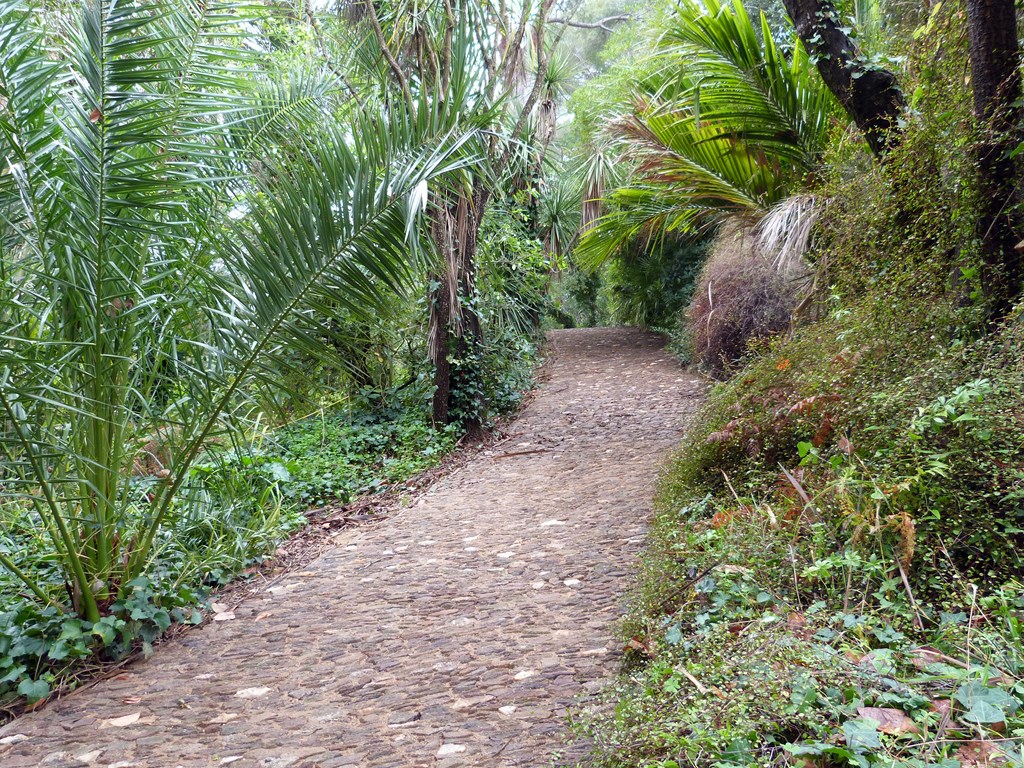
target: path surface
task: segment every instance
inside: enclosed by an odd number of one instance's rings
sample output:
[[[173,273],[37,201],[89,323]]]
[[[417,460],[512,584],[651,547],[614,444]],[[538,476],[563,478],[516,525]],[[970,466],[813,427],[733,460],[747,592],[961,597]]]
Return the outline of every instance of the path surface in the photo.
[[[662,352],[656,337],[621,328],[555,331],[549,379],[512,429],[513,437],[441,482],[415,504],[378,525],[342,534],[338,548],[237,608],[235,620],[213,623],[159,649],[153,658],[0,729],[0,764],[5,768],[84,766],[163,768],[228,765],[239,768],[366,766],[374,768],[551,766],[556,751],[569,758],[581,747],[563,748],[566,706],[598,689],[618,667],[614,627],[629,566],[642,545],[658,463],[679,440],[683,422],[696,403],[700,385]]]

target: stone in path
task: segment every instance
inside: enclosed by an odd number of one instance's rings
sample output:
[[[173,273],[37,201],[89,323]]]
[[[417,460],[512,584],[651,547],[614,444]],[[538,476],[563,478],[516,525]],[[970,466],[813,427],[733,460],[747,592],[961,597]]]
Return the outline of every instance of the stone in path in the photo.
[[[685,417],[698,400],[700,385],[662,352],[657,337],[622,328],[554,331],[549,379],[511,430],[513,437],[434,486],[418,503],[376,526],[341,535],[337,548],[238,607],[235,620],[213,623],[160,647],[154,657],[0,729],[0,764],[5,768],[46,766],[297,768],[542,767],[579,754],[582,745],[565,747],[565,710],[616,673],[618,651],[614,631],[627,573],[642,544],[658,465],[680,438]]]

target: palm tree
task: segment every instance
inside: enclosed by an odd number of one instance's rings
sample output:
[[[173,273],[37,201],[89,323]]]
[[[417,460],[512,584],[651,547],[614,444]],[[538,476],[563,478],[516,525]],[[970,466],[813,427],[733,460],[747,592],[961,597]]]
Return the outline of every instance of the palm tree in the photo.
[[[88,0],[74,16],[46,16],[58,29],[44,29],[39,15],[23,2],[0,3],[0,152],[4,158],[0,178],[0,410],[0,493],[7,501],[31,507],[63,570],[68,596],[22,571],[1,548],[0,560],[36,597],[97,624],[150,563],[159,534],[189,476],[190,467],[214,434],[230,428],[235,412],[252,392],[274,383],[277,362],[288,349],[330,355],[328,308],[343,307],[356,317],[366,317],[426,259],[419,228],[426,184],[473,161],[440,106],[427,116],[399,107],[338,121],[339,85],[331,73],[303,70],[282,85],[267,81],[258,66],[260,48],[239,42],[253,21],[230,2],[168,0],[159,4]],[[165,466],[142,487],[127,477],[140,439],[158,432],[170,446]]]
[[[445,265],[430,276],[429,348],[434,375],[433,415],[436,423],[457,422],[470,433],[481,429],[484,406],[480,394],[484,326],[475,307],[478,239],[483,218],[500,186],[513,187],[536,172],[544,157],[544,133],[549,139],[555,113],[553,102],[544,106],[546,96],[553,96],[566,67],[555,53],[565,26],[549,35],[548,19],[556,0],[520,4],[482,0],[446,0],[429,6],[397,0],[390,3],[360,3],[370,34],[362,61],[385,74],[382,100],[391,105],[403,100],[416,111],[442,102],[465,128],[487,133],[482,162],[464,172],[458,182],[431,189],[430,215],[434,246]],[[525,65],[532,46],[532,72],[524,77]],[[521,140],[531,133],[531,142]]]
[[[818,161],[829,130],[842,113],[832,94],[822,84],[799,39],[795,38],[789,58],[777,47],[763,12],[756,27],[740,2],[683,0],[661,39],[657,56],[662,66],[638,86],[633,110],[614,124],[613,131],[635,169],[631,180],[604,197],[605,212],[585,234],[575,253],[580,262],[595,267],[636,239],[686,231],[731,215],[760,218],[789,195]]]

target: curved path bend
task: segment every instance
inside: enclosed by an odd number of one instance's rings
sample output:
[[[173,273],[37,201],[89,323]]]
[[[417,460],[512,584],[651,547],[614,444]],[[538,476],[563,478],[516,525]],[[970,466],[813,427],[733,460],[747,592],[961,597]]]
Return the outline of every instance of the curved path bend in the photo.
[[[565,743],[565,711],[576,701],[598,690],[617,669],[616,622],[629,567],[642,546],[658,464],[679,440],[687,414],[695,407],[701,386],[665,354],[657,337],[626,328],[555,331],[547,381],[510,430],[513,438],[482,454],[435,486],[416,503],[377,525],[341,534],[338,547],[235,609],[235,620],[213,623],[159,648],[154,657],[0,729],[0,764],[6,768],[53,767],[156,768],[232,766],[236,768],[332,768],[344,765],[377,768],[539,768],[577,757],[583,746]]]

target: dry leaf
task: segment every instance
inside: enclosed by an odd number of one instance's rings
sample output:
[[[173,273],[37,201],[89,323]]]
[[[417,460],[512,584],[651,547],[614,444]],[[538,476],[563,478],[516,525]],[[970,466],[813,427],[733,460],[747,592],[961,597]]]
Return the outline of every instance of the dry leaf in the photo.
[[[964,744],[958,749],[956,756],[961,762],[962,768],[970,768],[1006,765],[1008,761],[1005,756],[998,748],[994,742],[979,740],[973,740]]]
[[[256,698],[261,697],[269,693],[271,689],[268,687],[254,687],[250,688],[242,689],[235,693],[235,697],[242,698]]]
[[[741,566],[729,564],[725,564],[717,566],[717,570],[727,573],[734,574],[752,573],[751,569]]]
[[[651,658],[655,656],[649,639],[643,639],[637,636],[630,639],[626,644],[625,648],[642,654]]]
[[[787,626],[790,631],[797,631],[803,629],[807,626],[807,620],[803,615],[797,612],[792,612],[788,614],[787,621]]]
[[[920,733],[919,729],[905,713],[897,709],[892,708],[858,707],[857,712],[860,717],[878,722],[876,730],[890,735],[913,734]]]
[[[273,614],[270,612],[261,612],[255,617],[254,621],[259,621],[269,617]]]
[[[126,727],[136,723],[140,720],[141,715],[140,711],[132,714],[106,720],[102,721],[99,728],[118,727]]]
[[[240,716],[236,713],[223,713],[215,717],[208,721],[211,724],[223,724],[232,721]]]

